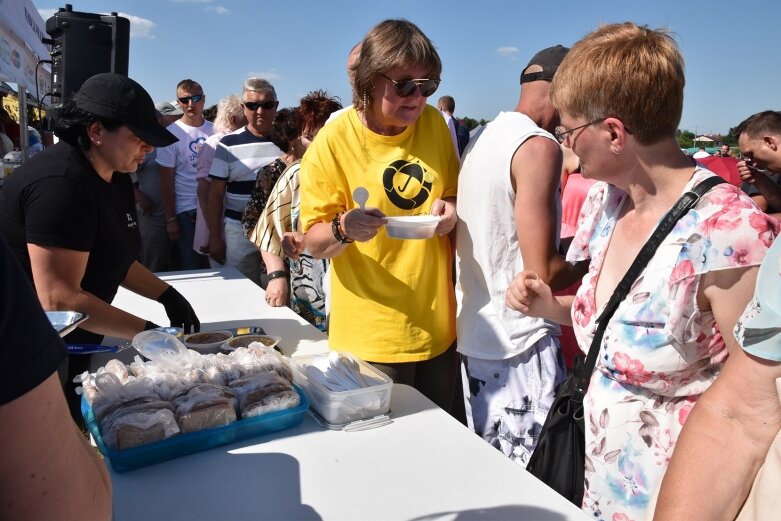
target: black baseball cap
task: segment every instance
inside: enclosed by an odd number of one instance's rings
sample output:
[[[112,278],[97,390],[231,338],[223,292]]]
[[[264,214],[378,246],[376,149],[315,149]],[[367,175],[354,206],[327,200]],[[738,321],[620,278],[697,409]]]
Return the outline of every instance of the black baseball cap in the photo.
[[[520,79],[521,84],[537,80],[551,81],[557,69],[570,49],[561,45],[557,45],[542,50],[535,54],[524,69],[524,71],[533,65],[537,65],[542,67],[542,71],[531,73],[522,73]]]
[[[155,147],[165,147],[178,141],[177,137],[160,125],[157,119],[157,113],[153,100],[141,85],[126,76],[114,73],[101,73],[88,78],[74,96],[74,100],[77,107],[82,110],[100,117],[120,122],[126,125],[136,136],[148,144]]]

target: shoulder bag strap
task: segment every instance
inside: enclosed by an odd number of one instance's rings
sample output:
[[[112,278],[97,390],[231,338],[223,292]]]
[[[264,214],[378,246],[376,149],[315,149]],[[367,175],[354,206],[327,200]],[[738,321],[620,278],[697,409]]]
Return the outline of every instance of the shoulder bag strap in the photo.
[[[690,191],[685,192],[661,220],[651,237],[647,241],[618,285],[603,311],[597,319],[598,326],[594,336],[585,363],[575,368],[575,391],[572,393],[580,399],[585,395],[591,375],[593,372],[607,324],[620,303],[627,295],[640,273],[646,266],[655,253],[663,239],[669,234],[679,219],[689,211],[698,202],[701,197],[713,187],[726,181],[719,176],[715,175],[702,181]]]

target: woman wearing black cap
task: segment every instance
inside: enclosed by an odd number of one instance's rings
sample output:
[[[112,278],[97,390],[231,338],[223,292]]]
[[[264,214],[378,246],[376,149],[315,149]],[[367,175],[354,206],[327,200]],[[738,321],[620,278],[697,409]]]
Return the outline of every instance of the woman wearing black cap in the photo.
[[[6,238],[36,289],[44,309],[81,311],[90,317],[81,327],[66,337],[67,342],[99,343],[104,335],[130,339],[138,332],[156,325],[110,305],[120,285],[163,304],[172,325],[198,329],[200,325],[192,307],[181,295],[138,262],[140,243],[131,179],[125,173],[134,172],[151,148],[170,145],[177,139],[158,123],[152,99],[138,83],[122,75],[108,73],[94,76],[87,80],[72,100],[57,112],[55,133],[60,139],[59,143],[38,154],[16,170],[6,181],[0,194],[0,232]],[[72,361],[70,373],[74,374],[86,364],[86,356]]]

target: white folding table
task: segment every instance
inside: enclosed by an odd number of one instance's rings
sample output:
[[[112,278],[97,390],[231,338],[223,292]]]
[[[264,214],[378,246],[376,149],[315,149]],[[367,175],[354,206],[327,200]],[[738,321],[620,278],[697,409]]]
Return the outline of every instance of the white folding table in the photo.
[[[122,473],[111,472],[115,520],[363,520],[538,520],[542,521],[585,520],[588,516],[527,473],[411,387],[397,384],[393,387],[391,401],[391,423],[374,429],[352,432],[327,430],[306,414],[301,426]],[[206,330],[261,325],[268,333],[282,337],[281,347],[289,354],[308,354],[327,350],[327,338],[287,308],[271,308],[265,303],[264,291],[232,269],[165,274],[164,278],[189,299]],[[163,309],[158,305],[121,289],[113,304],[160,324],[168,324]]]

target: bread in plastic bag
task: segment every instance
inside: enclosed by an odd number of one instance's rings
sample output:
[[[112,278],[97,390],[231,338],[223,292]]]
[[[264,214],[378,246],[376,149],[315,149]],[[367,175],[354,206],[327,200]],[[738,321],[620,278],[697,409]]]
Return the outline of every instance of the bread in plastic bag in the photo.
[[[108,447],[114,450],[122,450],[166,439],[180,432],[180,430],[173,413],[169,408],[133,408],[119,411],[100,427],[104,441]]]

